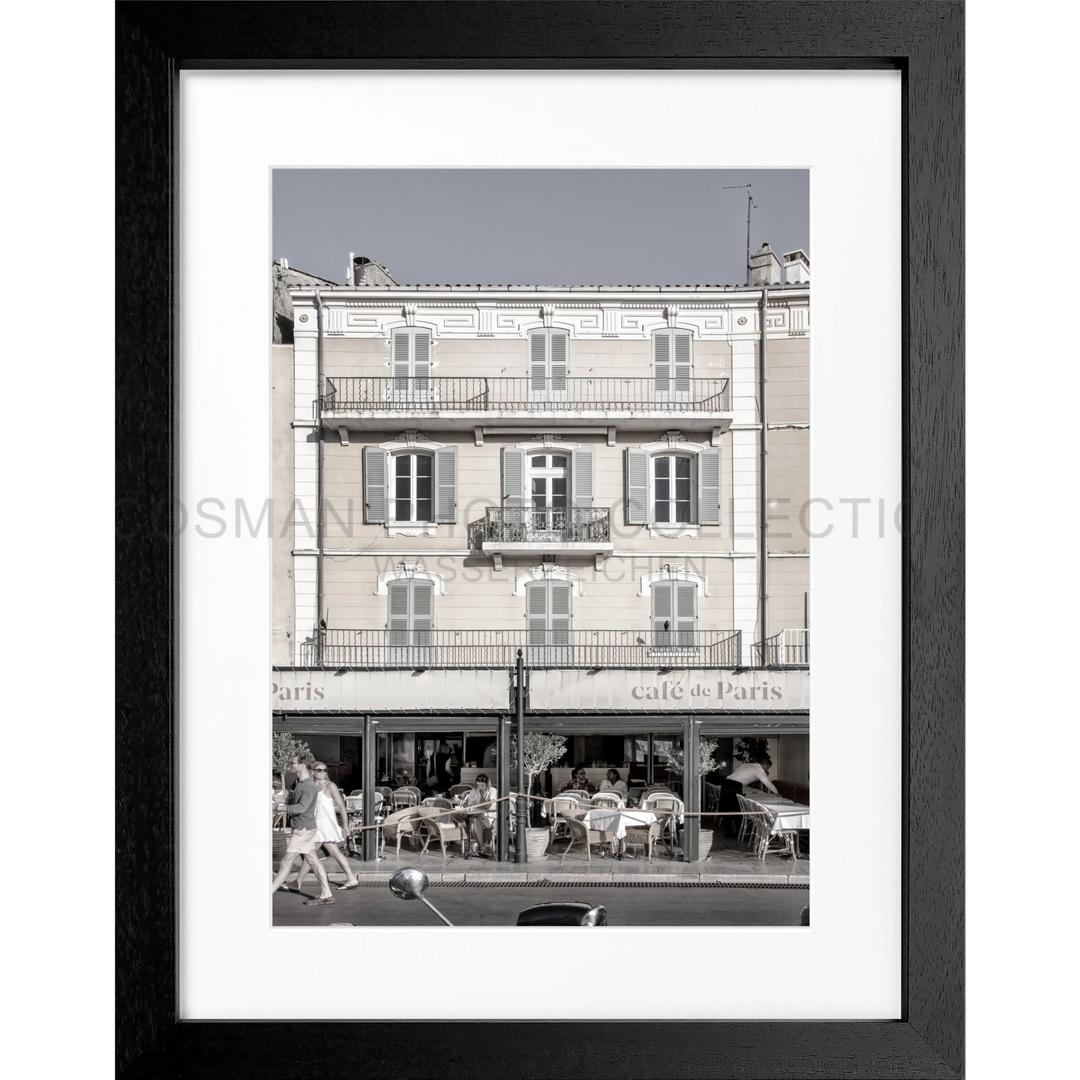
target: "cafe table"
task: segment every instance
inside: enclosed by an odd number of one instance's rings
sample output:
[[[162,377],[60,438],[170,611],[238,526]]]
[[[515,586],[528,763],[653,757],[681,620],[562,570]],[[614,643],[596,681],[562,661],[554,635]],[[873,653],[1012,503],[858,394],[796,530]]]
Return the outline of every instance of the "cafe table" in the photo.
[[[595,807],[586,811],[581,820],[588,830],[609,835],[613,834],[619,843],[619,858],[625,854],[625,840],[627,827],[648,827],[657,821],[657,814],[647,810],[628,809],[623,807]]]
[[[810,830],[810,806],[794,802],[770,793],[764,793],[760,795],[748,796],[744,794],[744,798],[749,802],[774,815],[770,830],[771,834],[786,832],[795,832],[794,858],[799,858],[798,830]]]

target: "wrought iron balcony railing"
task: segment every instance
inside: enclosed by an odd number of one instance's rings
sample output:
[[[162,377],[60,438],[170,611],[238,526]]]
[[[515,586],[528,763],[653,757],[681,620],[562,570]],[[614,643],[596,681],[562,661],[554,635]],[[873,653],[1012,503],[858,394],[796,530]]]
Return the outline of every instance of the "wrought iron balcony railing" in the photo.
[[[559,413],[599,412],[723,414],[730,411],[729,378],[659,380],[654,377],[544,377],[343,377],[325,377],[317,405],[320,415],[365,412],[426,412],[490,413],[513,412]]]
[[[507,508],[491,507],[486,509],[482,525],[482,543],[610,543],[610,508],[562,508],[542,507]]]
[[[750,647],[750,664],[755,667],[800,667],[809,665],[809,629],[785,629],[761,642],[753,642]]]
[[[531,630],[423,630],[405,631],[328,629],[320,632],[301,646],[300,666],[365,670],[411,669],[485,669],[514,667],[518,650],[523,649],[527,665],[537,668],[584,669],[615,668],[643,669],[734,668],[741,664],[741,631]]]

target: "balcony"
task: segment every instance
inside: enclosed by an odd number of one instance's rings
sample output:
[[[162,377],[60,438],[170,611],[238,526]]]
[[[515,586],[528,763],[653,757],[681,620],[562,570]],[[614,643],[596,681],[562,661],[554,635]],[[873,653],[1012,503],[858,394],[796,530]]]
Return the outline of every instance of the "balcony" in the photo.
[[[753,642],[750,647],[750,655],[751,665],[755,667],[809,667],[809,629],[785,629],[761,642]]]
[[[614,550],[610,534],[610,508],[503,508],[491,507],[486,509],[484,518],[475,523],[473,548],[494,555],[498,567],[503,555],[549,553],[605,556]]]
[[[587,422],[603,426],[648,427],[659,421],[677,420],[681,430],[726,430],[732,421],[728,378],[670,380],[668,388],[661,389],[653,377],[540,378],[516,377],[349,377],[324,377],[322,391],[315,404],[319,419],[330,425],[363,424],[366,429],[399,427],[406,420],[453,429],[487,425],[534,426],[539,418],[549,427],[570,426]]]
[[[426,630],[404,631],[330,629],[320,632],[314,640],[301,646],[300,666],[332,669],[379,670],[478,669],[513,668],[520,648],[529,667],[541,669],[651,669],[656,670],[737,668],[741,660],[741,631],[665,631],[601,630],[537,631],[515,630]]]

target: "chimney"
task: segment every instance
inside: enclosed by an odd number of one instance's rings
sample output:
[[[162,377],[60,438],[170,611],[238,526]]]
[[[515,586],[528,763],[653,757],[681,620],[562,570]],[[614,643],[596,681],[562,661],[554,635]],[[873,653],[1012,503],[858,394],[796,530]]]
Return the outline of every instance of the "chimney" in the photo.
[[[751,286],[774,285],[779,285],[781,281],[781,264],[779,259],[771,249],[767,242],[763,242],[761,248],[751,256]]]
[[[784,254],[785,283],[790,284],[805,284],[810,282],[809,259],[801,249]]]
[[[351,284],[355,287],[375,285],[396,285],[397,283],[384,266],[364,256],[351,256],[352,267]]]

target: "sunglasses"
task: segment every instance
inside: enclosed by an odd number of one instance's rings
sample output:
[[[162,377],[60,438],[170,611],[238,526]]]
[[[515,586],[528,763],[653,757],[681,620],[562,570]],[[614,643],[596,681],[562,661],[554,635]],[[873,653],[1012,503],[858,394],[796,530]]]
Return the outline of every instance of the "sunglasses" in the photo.
[[[316,773],[326,773],[328,770],[324,768],[317,768],[313,770]]]

